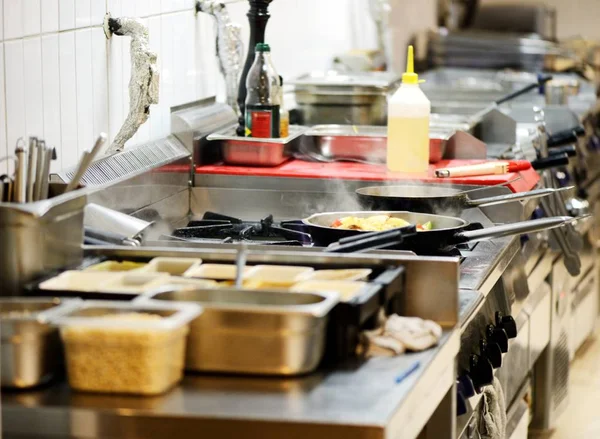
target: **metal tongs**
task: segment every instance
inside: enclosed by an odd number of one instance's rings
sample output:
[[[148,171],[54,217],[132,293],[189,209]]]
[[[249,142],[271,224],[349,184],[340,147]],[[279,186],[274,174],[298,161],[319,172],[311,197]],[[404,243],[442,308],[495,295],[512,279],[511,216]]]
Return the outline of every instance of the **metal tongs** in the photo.
[[[245,242],[241,242],[237,253],[236,262],[236,274],[235,285],[237,289],[242,288],[244,268],[245,268],[247,257],[247,245]]]
[[[325,251],[336,253],[348,253],[359,252],[378,249],[384,249],[397,246],[403,242],[405,238],[412,236],[418,233],[415,226],[409,226],[401,228],[385,231],[381,231],[366,233],[362,233],[358,235],[340,239],[335,243],[330,244]]]

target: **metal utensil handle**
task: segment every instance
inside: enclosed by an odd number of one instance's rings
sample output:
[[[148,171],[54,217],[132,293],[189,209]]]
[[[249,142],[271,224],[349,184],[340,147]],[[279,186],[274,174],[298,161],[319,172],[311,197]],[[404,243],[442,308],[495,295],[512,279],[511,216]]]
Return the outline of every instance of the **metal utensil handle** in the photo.
[[[530,84],[522,88],[495,101],[495,105],[500,105],[504,103],[522,95],[536,88],[552,79],[552,75],[539,78],[537,82]]]
[[[367,234],[363,234],[351,238],[356,238],[349,241],[342,242],[342,240],[338,241],[338,245],[333,244],[325,251],[338,253],[355,252],[365,250],[389,247],[395,245],[402,243],[405,237],[412,235],[417,231],[412,232],[401,229],[394,229],[389,231],[379,232],[375,232]]]
[[[90,153],[87,151],[83,153],[78,166],[77,165],[76,173],[68,184],[65,190],[65,193],[75,190],[78,186],[80,181],[88,167],[89,161]]]
[[[573,186],[558,189],[546,188],[538,189],[527,192],[519,193],[513,193],[509,194],[483,198],[473,200],[469,199],[468,206],[473,207],[482,207],[496,205],[514,201],[519,201],[532,199],[545,197],[555,193],[573,189]]]
[[[236,288],[242,288],[243,276],[244,269],[246,265],[247,253],[247,248],[246,243],[242,242],[238,251],[236,259],[236,277],[235,282]]]
[[[580,218],[566,217],[551,217],[544,218],[490,227],[478,230],[468,231],[462,232],[456,235],[454,240],[456,244],[465,242],[496,238],[536,232],[556,228],[572,222]]]

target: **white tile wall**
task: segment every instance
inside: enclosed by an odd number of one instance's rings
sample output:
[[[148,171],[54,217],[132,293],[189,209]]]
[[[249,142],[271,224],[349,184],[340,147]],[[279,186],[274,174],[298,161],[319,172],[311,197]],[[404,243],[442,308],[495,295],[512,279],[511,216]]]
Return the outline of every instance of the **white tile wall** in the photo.
[[[91,147],[99,131],[108,131],[110,140],[116,135],[128,112],[128,87],[130,71],[129,38],[116,36],[109,40],[105,38],[101,26],[106,11],[114,17],[127,15],[142,17],[149,29],[151,48],[157,52],[161,79],[159,105],[152,106],[149,120],[127,145],[132,145],[168,135],[170,131],[170,107],[214,95],[223,97],[224,87],[215,56],[215,24],[213,18],[205,14],[194,15],[194,0],[0,0],[0,122],[0,157],[12,152],[18,137],[38,136],[57,147],[59,159],[53,163],[53,172],[74,165],[83,151]],[[271,16],[266,37],[272,46],[274,62],[281,74],[287,78],[312,69],[327,68],[333,54],[356,47],[374,47],[375,38],[365,13],[368,0],[277,0],[270,6]],[[247,1],[227,5],[233,20],[242,25],[244,43],[248,40]],[[7,171],[7,162],[0,162],[0,173]],[[367,30],[356,35],[356,27]]]

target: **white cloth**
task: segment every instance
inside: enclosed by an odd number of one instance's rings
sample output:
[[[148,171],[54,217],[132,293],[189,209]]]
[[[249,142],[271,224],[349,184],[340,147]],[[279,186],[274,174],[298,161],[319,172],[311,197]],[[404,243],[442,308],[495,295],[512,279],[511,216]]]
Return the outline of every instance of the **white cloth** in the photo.
[[[388,317],[378,329],[371,331],[367,331],[363,332],[363,341],[366,346],[365,352],[367,356],[390,356],[399,355],[407,351],[423,351],[437,344],[441,338],[442,332],[442,328],[435,322],[415,317],[402,317],[397,315],[393,315]]]
[[[507,422],[505,398],[503,392],[500,382],[495,376],[492,385],[484,387],[483,392],[483,409],[482,418],[480,424],[480,431],[482,439],[505,439],[506,435],[506,428]]]

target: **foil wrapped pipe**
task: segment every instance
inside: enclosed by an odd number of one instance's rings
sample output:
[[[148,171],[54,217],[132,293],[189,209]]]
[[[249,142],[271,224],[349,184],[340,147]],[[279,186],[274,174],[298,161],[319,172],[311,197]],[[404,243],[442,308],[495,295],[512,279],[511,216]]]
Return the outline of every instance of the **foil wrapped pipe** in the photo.
[[[129,112],[121,128],[108,149],[106,154],[113,154],[124,149],[125,144],[148,119],[150,110],[150,105],[158,103],[159,91],[159,71],[157,65],[157,54],[150,50],[148,29],[139,19],[123,17],[119,18],[111,18],[108,13],[105,18],[104,28],[106,36],[109,38],[114,35],[131,37],[130,51],[131,55],[131,76],[129,84]]]
[[[225,79],[226,91],[226,101],[234,110],[239,117],[240,111],[237,101],[240,71],[242,67],[244,48],[241,36],[241,26],[232,22],[225,4],[218,1],[210,0],[199,0],[196,4],[196,11],[206,13],[215,17],[217,30],[216,45],[216,52],[220,70]]]

